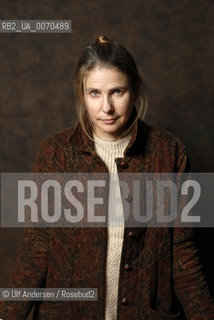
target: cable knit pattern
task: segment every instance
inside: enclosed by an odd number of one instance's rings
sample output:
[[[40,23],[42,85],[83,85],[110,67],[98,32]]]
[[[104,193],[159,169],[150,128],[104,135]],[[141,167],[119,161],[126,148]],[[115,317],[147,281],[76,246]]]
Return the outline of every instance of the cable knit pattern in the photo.
[[[123,212],[118,178],[117,169],[116,165],[115,158],[123,158],[123,154],[125,149],[126,148],[131,137],[131,134],[120,140],[116,141],[105,141],[100,139],[94,135],[95,149],[97,153],[105,163],[109,171],[110,175],[109,207],[108,218],[108,237],[107,250],[106,273],[106,299],[105,320],[116,320],[117,316],[118,283],[122,248],[123,243],[124,225]],[[119,223],[115,220],[120,218]]]

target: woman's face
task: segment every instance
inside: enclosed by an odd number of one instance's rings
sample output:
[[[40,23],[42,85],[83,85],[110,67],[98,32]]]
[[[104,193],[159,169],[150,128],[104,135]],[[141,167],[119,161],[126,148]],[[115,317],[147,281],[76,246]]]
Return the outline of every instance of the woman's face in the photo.
[[[111,141],[115,140],[125,131],[127,122],[132,112],[134,100],[133,99],[133,95],[129,83],[127,75],[115,68],[97,67],[87,73],[83,80],[84,94],[84,98],[87,110],[94,125],[94,133],[101,139]]]

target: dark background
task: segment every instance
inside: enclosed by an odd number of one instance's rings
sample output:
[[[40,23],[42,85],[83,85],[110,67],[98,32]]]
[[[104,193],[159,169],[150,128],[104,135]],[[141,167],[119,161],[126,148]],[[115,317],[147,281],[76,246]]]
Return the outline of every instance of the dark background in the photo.
[[[111,0],[97,1],[46,0],[40,1],[11,1],[0,0],[0,19],[72,19],[72,33],[66,34],[0,34],[0,144],[1,148],[0,167],[1,172],[30,172],[39,143],[48,136],[66,127],[72,126],[75,120],[74,112],[75,106],[72,84],[77,60],[82,49],[99,35],[104,34],[127,47],[136,60],[140,72],[146,83],[149,99],[149,107],[146,118],[148,124],[169,130],[179,137],[187,147],[193,172],[214,172],[214,151],[213,147],[214,129],[213,123],[214,89],[213,75],[214,71],[214,0],[208,0],[133,0],[115,1]],[[23,230],[0,229],[0,287],[7,287],[9,277],[21,245]],[[213,229],[196,230],[196,238],[204,268],[210,287],[214,291],[214,265],[213,250],[214,234]]]

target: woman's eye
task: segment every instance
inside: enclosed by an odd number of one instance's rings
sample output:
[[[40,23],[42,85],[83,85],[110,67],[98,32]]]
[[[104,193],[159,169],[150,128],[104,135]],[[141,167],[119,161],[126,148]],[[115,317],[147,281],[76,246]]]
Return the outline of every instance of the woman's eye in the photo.
[[[99,93],[96,91],[92,91],[91,94],[91,96],[95,97],[98,96]]]
[[[114,93],[114,94],[119,95],[123,94],[122,93],[122,91],[118,89],[119,90],[115,90]]]

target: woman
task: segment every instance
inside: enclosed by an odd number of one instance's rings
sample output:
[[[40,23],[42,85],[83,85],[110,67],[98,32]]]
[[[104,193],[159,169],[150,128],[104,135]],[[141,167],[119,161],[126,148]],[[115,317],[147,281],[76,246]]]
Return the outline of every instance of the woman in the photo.
[[[214,308],[192,238],[192,230],[187,228],[129,228],[125,224],[118,227],[98,228],[75,228],[27,229],[24,244],[12,278],[12,287],[85,288],[98,288],[98,301],[43,302],[35,305],[34,319],[86,319],[90,320],[103,319],[109,320],[118,319],[134,320],[141,319],[186,319],[190,320],[203,319],[214,319]],[[74,130],[67,129],[46,140],[42,143],[35,165],[35,172],[110,172],[110,180],[109,199],[114,199],[114,180],[118,173],[167,172],[186,172],[190,169],[185,148],[172,134],[149,127],[143,121],[147,103],[145,88],[134,61],[129,52],[122,46],[102,36],[81,53],[76,74],[76,84],[78,124]],[[26,302],[6,302],[1,304],[0,316],[5,319],[25,319],[34,303]],[[117,210],[117,215],[123,215],[122,205]],[[115,213],[108,209],[108,221]]]

